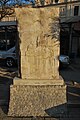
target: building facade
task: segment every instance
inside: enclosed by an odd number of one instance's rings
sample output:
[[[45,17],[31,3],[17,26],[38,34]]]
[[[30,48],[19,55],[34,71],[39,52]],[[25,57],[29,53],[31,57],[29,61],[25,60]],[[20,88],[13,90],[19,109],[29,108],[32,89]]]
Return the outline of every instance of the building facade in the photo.
[[[61,32],[61,39],[60,37],[61,43],[61,54],[67,54],[71,56],[71,57],[75,56],[74,57],[80,56],[80,4],[79,0],[78,1],[76,0],[68,0],[63,2],[65,3],[61,5],[60,6],[60,16]]]
[[[12,47],[16,44],[17,39],[16,35],[17,37],[17,29],[16,25],[17,27],[15,14],[11,14],[13,15],[7,15],[0,20],[0,50],[7,50]]]
[[[75,19],[76,16],[80,16],[80,0],[65,0],[64,1],[62,0],[62,2],[64,2],[65,3],[60,6],[60,20],[62,20],[60,21],[62,23],[62,22],[66,22],[66,21],[71,19],[72,20],[72,18]],[[60,2],[61,2],[61,1]],[[72,22],[72,21],[71,22]]]

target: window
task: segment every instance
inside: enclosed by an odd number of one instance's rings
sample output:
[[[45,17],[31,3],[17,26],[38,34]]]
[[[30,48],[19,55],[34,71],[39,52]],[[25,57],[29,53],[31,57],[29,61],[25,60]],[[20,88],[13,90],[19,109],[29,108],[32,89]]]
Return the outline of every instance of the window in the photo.
[[[55,3],[58,3],[59,0],[55,0]]]
[[[74,9],[74,16],[78,16],[79,10],[79,6],[75,6]]]
[[[63,7],[60,7],[60,16],[63,17],[61,16],[66,16],[66,10],[65,6],[61,6]]]

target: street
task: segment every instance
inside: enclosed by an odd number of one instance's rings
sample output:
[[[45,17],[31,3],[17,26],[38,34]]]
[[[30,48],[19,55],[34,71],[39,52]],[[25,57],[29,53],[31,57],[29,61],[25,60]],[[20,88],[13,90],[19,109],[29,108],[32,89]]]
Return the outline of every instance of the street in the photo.
[[[69,104],[80,104],[80,59],[77,59],[75,62],[71,63],[67,69],[64,69],[60,70],[60,74],[63,78],[65,82],[67,85],[67,100]]]

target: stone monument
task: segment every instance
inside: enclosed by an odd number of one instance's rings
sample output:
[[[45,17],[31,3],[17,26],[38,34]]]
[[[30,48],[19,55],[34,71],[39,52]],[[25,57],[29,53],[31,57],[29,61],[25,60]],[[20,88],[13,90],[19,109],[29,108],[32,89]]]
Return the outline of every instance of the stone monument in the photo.
[[[18,24],[19,40],[20,52],[20,58],[21,63],[20,64],[21,74],[21,78],[15,78],[10,88],[10,97],[9,110],[8,115],[11,116],[49,116],[49,115],[46,111],[51,108],[66,103],[66,85],[65,85],[63,80],[59,75],[59,53],[60,45],[59,36],[60,32],[59,23],[59,9],[56,7],[35,8],[31,8],[23,7],[21,8],[15,8],[16,15]],[[53,115],[52,111],[51,113],[51,117]]]

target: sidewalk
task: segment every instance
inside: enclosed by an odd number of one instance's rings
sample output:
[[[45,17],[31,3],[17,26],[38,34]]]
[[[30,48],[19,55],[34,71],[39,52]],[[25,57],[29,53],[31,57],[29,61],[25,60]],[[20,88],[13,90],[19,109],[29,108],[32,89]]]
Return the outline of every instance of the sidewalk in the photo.
[[[0,108],[0,120],[80,120],[80,108],[75,108],[71,107],[73,108],[69,108],[67,114],[68,112],[67,116],[66,114],[62,116],[58,117],[50,117],[52,118],[46,117],[9,117],[5,114],[4,114],[2,110]]]

